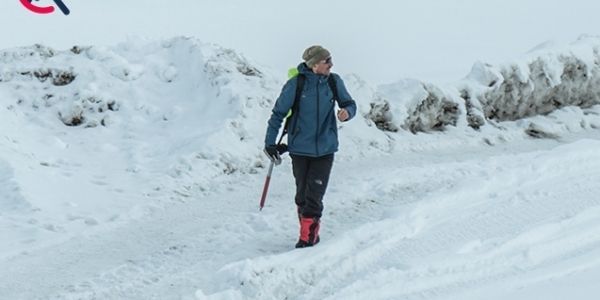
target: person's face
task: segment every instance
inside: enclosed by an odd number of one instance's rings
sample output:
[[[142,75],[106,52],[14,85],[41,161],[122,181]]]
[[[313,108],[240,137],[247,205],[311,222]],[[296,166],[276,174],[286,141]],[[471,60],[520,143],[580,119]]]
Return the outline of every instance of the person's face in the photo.
[[[328,58],[317,63],[313,68],[313,72],[317,74],[324,75],[329,75],[331,69],[333,65],[332,59],[333,58],[329,57]]]

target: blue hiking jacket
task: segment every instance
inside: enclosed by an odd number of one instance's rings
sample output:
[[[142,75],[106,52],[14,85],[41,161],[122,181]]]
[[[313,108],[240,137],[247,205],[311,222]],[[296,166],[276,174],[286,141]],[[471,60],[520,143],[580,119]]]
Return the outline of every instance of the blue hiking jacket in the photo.
[[[338,138],[334,95],[328,84],[328,76],[315,74],[307,67],[305,63],[301,63],[298,67],[299,73],[305,75],[304,87],[298,105],[298,111],[293,114],[288,124],[288,151],[292,154],[313,157],[318,157],[334,153],[338,150]],[[281,93],[276,102],[269,120],[265,140],[265,146],[276,144],[277,135],[284,119],[293,105],[295,97],[298,78],[294,77],[287,81],[283,88]],[[356,115],[356,104],[348,92],[340,76],[334,73],[329,74],[336,80],[339,99],[337,99],[339,108],[345,108],[349,114],[348,121]]]

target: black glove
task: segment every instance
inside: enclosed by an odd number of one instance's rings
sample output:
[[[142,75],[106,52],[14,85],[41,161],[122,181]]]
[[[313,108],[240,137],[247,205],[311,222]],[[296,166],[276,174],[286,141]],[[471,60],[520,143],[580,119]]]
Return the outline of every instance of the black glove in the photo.
[[[278,165],[281,163],[281,157],[280,155],[286,152],[287,152],[287,145],[285,144],[279,144],[277,145],[269,145],[265,147],[264,151],[271,161]]]
[[[281,155],[287,152],[288,150],[288,146],[285,144],[279,144],[275,146],[277,147],[276,148],[279,154]]]

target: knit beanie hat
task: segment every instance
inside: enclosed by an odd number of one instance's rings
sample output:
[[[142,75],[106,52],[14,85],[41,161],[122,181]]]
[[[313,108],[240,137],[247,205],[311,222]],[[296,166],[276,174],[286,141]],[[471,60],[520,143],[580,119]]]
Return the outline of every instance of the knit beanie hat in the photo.
[[[320,61],[326,59],[331,56],[329,51],[324,48],[323,47],[318,45],[314,45],[306,49],[303,54],[302,57],[306,63],[306,65],[310,68],[311,68]]]

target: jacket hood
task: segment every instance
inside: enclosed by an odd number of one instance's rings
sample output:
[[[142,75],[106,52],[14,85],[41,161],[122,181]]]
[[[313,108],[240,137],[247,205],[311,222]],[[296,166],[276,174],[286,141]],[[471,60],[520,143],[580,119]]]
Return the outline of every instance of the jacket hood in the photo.
[[[304,63],[300,63],[297,68],[299,73],[304,75],[308,77],[314,76],[315,77],[329,77],[325,75],[320,75],[316,74],[303,62]]]

